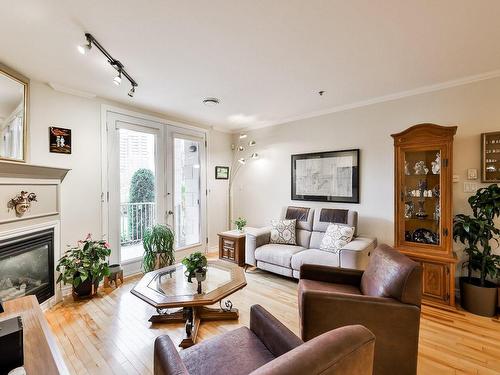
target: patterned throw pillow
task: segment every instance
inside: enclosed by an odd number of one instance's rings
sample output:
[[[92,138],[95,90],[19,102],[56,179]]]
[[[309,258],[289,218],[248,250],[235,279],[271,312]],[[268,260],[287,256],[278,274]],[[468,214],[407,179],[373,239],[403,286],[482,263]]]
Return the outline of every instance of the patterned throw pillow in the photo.
[[[291,220],[272,220],[271,223],[272,226],[270,238],[270,243],[275,244],[283,244],[296,245],[296,218]]]
[[[320,250],[328,251],[336,254],[341,249],[351,241],[353,237],[355,228],[349,226],[332,223],[328,227],[324,235],[320,246]]]

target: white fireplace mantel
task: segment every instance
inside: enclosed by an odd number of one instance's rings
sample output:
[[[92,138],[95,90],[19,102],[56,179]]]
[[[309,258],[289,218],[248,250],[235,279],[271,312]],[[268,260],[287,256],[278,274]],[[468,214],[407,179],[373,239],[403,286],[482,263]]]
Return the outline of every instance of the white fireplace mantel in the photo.
[[[66,175],[70,170],[62,168],[36,165],[30,164],[10,162],[0,162],[0,177],[5,178],[17,178],[36,179],[40,179],[59,180],[59,183],[63,181]]]

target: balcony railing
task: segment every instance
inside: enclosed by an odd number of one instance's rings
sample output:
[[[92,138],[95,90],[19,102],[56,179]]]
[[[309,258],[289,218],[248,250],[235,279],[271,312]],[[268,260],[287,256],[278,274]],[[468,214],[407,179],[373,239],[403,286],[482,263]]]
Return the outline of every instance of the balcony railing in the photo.
[[[152,202],[142,202],[140,203],[122,203],[120,206],[120,225],[121,245],[123,246],[135,244],[141,242],[146,229],[155,224],[156,203]]]

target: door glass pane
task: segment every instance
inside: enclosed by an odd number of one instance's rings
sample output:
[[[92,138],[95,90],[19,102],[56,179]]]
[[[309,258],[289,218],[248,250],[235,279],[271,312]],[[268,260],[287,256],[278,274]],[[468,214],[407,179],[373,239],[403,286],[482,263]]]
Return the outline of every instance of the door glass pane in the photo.
[[[200,142],[187,139],[178,138],[174,138],[174,211],[176,242],[176,248],[180,248],[200,243],[200,219],[201,215],[200,208],[200,188],[201,184],[200,171]]]
[[[431,150],[429,151],[405,152],[405,158],[404,181],[403,192],[405,204],[404,216],[405,220],[405,240],[409,242],[414,242],[435,245],[440,245],[440,209],[441,205],[440,198],[440,169],[441,163],[439,150]]]
[[[155,135],[153,134],[125,129],[119,129],[120,163],[120,228],[121,260],[125,261],[143,256],[142,238],[145,230],[156,222],[156,195],[155,188],[156,184],[155,171]]]

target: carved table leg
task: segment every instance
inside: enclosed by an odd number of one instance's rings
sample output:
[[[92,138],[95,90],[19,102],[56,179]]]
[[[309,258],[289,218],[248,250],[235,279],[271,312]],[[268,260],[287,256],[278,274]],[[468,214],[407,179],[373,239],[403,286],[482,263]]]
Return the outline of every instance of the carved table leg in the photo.
[[[200,318],[198,314],[197,308],[185,308],[186,321],[185,330],[185,334],[179,346],[179,347],[183,348],[187,348],[195,344],[199,328],[200,322]]]
[[[148,320],[152,323],[181,323],[186,321],[184,310],[185,309],[180,309],[170,313],[169,312],[165,310],[157,309],[158,314],[156,315],[150,316],[152,317]]]

